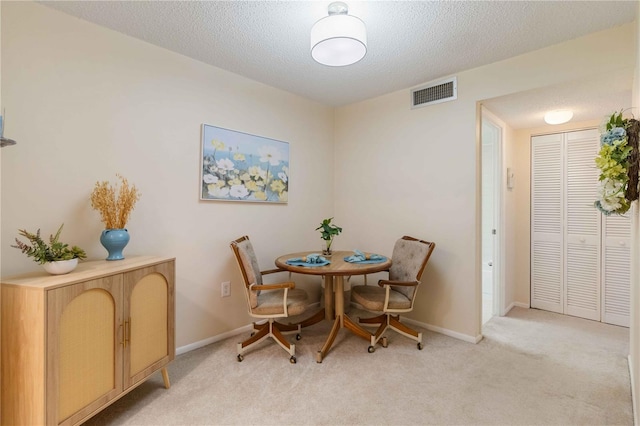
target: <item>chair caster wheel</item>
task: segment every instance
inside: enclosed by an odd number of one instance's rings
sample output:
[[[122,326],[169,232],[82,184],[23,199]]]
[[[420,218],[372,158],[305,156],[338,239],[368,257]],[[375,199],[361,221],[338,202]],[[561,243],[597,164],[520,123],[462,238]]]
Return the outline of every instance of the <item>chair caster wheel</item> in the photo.
[[[290,361],[291,364],[296,364],[297,362],[297,360],[295,356],[291,356]]]
[[[296,333],[296,340],[301,340],[302,336],[298,333],[297,335]]]
[[[382,337],[382,344],[383,348],[387,348],[388,347],[388,343],[386,335],[385,337]]]
[[[238,362],[242,362],[244,358],[243,356],[239,354],[238,356],[237,354],[237,360]]]
[[[370,353],[374,353],[375,351],[375,347],[373,346],[369,346],[368,348],[368,352]]]
[[[417,344],[417,348],[420,350],[424,349],[423,348],[423,344],[420,342],[418,343]]]

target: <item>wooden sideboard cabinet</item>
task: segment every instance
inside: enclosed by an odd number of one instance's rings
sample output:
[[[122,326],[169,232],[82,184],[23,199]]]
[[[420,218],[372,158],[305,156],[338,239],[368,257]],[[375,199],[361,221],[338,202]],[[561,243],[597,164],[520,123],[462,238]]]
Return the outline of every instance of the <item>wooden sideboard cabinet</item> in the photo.
[[[1,424],[6,425],[75,425],[83,422],[141,383],[153,373],[161,368],[165,386],[170,387],[166,366],[175,356],[175,258],[139,256],[117,261],[84,261],[71,273],[57,276],[39,272],[2,279],[1,296]]]

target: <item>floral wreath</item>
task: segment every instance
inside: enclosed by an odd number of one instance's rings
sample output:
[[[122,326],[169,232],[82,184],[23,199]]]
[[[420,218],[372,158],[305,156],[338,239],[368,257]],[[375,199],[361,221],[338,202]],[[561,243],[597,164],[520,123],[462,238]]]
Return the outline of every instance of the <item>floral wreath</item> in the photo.
[[[596,165],[600,169],[598,199],[593,205],[605,215],[617,214],[622,215],[630,209],[631,202],[638,199],[638,133],[640,129],[640,122],[634,119],[623,118],[623,111],[614,113],[604,121],[600,128],[601,135],[600,139],[601,149],[595,160]]]

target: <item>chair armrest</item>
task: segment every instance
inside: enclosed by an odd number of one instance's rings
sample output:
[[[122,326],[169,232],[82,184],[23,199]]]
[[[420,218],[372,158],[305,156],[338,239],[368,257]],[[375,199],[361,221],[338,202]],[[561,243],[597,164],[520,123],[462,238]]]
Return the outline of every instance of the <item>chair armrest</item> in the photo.
[[[273,290],[282,289],[294,289],[295,287],[295,283],[293,282],[285,282],[281,283],[269,284],[257,285],[253,285],[250,287],[252,291]]]
[[[387,285],[392,286],[406,286],[408,287],[415,286],[419,285],[420,281],[411,281],[409,282],[403,281],[381,280],[379,280],[378,284],[381,288]]]
[[[364,285],[368,285],[367,282],[367,278],[369,274],[363,274],[364,280]],[[378,272],[389,272],[389,268],[388,268]],[[349,276],[347,282],[352,277],[350,276]]]
[[[272,269],[259,272],[262,274],[260,275],[264,275],[281,272],[286,272],[286,270],[278,268],[279,269]]]

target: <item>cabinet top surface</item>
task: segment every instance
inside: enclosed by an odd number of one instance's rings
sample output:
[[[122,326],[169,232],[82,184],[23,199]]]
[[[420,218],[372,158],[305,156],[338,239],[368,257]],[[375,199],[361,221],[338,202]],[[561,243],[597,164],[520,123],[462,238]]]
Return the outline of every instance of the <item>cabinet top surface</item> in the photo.
[[[102,277],[129,271],[175,260],[175,258],[170,257],[148,256],[131,256],[122,260],[112,261],[101,260],[80,262],[77,268],[68,274],[60,275],[50,275],[43,270],[2,278],[2,285],[30,287],[37,289],[48,289],[99,278]]]

